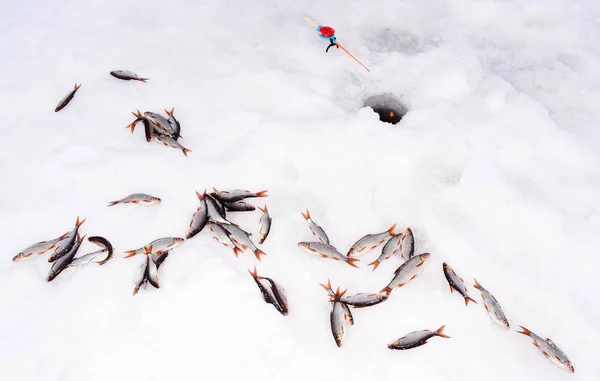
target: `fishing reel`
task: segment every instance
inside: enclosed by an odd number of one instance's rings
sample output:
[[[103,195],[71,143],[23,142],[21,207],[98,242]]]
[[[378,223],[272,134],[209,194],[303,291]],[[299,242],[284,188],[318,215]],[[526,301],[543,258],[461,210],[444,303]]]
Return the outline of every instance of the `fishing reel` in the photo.
[[[320,37],[324,39],[329,40],[330,43],[326,49],[327,53],[329,49],[334,46],[339,49],[339,47],[336,42],[335,31],[333,28],[326,26],[320,26],[317,31],[318,31]]]

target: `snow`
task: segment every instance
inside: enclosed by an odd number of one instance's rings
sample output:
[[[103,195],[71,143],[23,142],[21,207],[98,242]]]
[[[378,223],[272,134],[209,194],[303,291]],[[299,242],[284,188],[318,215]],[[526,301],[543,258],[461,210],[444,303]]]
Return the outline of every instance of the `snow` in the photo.
[[[600,2],[588,0],[515,1],[423,0],[358,2],[316,1],[145,2],[100,0],[88,2],[3,2],[0,6],[0,56],[2,111],[0,222],[4,252],[0,265],[0,367],[3,380],[199,379],[436,380],[598,380],[600,351],[598,254],[600,219],[599,129],[600,109]],[[161,288],[144,290],[132,297],[135,275],[144,258],[123,259],[121,253],[165,236],[184,236],[197,203],[195,191],[211,188],[269,190],[270,197],[252,203],[267,204],[274,223],[263,249],[268,255],[259,264],[250,252],[238,259],[204,232],[174,250],[160,270]],[[320,283],[329,280],[352,293],[380,291],[401,261],[393,257],[373,272],[366,265],[377,257],[378,251],[361,258],[360,269],[303,253],[295,244],[312,236],[299,212],[307,209],[343,253],[363,234],[382,232],[394,223],[413,230],[418,251],[433,254],[421,275],[378,306],[353,311],[355,322],[339,350],[329,330],[330,305]],[[118,253],[109,264],[65,272],[49,284],[45,280],[49,267],[45,257],[14,263],[10,258],[27,245],[70,231],[77,216],[87,218],[81,233],[108,237]],[[574,376],[545,360],[528,338],[494,325],[480,303],[466,307],[461,297],[450,293],[441,268],[445,260],[469,283],[474,276],[501,304],[514,330],[520,324],[558,344],[576,366]],[[182,125],[182,144],[192,150],[187,159],[177,150],[145,142],[141,127],[132,135],[125,128],[136,109],[159,112],[172,106]],[[380,123],[376,114],[361,105],[367,97],[384,93],[393,93],[410,111],[397,126]],[[254,267],[286,288],[291,313],[285,318],[264,301],[247,269]],[[336,29],[338,40],[372,70],[370,74],[341,51],[324,52],[327,44],[301,22],[303,12]],[[427,345],[410,351],[390,351],[387,344],[412,331],[443,326],[451,339],[433,338]],[[105,207],[108,201],[141,191],[163,198],[160,205]],[[260,211],[233,216],[233,221],[256,234]],[[150,78],[149,83],[119,81],[108,74],[119,68]],[[58,114],[53,109],[77,82],[83,84],[71,103]],[[98,249],[85,241],[80,254]],[[480,302],[480,295],[470,286],[469,294]]]

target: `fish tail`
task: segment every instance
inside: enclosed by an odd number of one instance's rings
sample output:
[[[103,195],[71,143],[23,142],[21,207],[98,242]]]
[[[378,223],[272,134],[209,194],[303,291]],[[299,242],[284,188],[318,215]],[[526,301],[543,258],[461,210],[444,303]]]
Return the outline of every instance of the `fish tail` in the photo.
[[[451,338],[451,337],[444,334],[443,331],[445,327],[445,325],[443,325],[435,332],[437,336],[439,336],[445,338]]]
[[[268,197],[267,192],[269,191],[267,190],[262,190],[256,193],[256,197]]]
[[[140,111],[139,110],[138,108],[136,111],[137,112],[132,112],[132,114],[138,118],[140,118],[142,116]]]
[[[257,274],[257,270],[255,265],[254,268],[253,272],[252,270],[251,272],[248,268],[248,271],[252,276],[254,279],[262,279],[262,277]]]
[[[310,213],[308,209],[306,211],[306,215],[305,213],[301,213],[302,215],[305,219],[305,220],[309,220],[311,217],[310,218]]]
[[[129,258],[135,255],[135,250],[128,250],[124,252],[125,256],[124,258]]]
[[[465,300],[465,305],[468,306],[468,302],[471,301],[475,303],[476,304],[478,303],[473,299],[470,297],[466,297]]]
[[[268,210],[266,205],[265,204],[264,208],[258,207],[258,209],[262,211],[264,213],[268,213]]]
[[[381,290],[380,293],[385,293],[387,297],[388,296],[391,294],[392,290],[392,289],[387,286]]]
[[[235,246],[234,245],[233,251],[237,258],[239,255],[239,254],[243,253],[243,251],[237,247]]]
[[[182,150],[183,154],[187,157],[188,156],[187,154],[188,152],[192,152],[193,151],[184,147]]]
[[[357,258],[349,258],[348,257],[347,262],[350,266],[354,266],[352,267],[358,268],[358,267],[355,263],[355,262],[359,262],[361,260]]]
[[[78,90],[81,86],[81,84],[77,85],[77,83],[75,83],[74,90]]]
[[[153,248],[152,245],[150,245],[144,248],[145,250],[145,254],[147,255],[152,253],[153,252]],[[158,255],[158,252],[157,253]]]
[[[517,331],[517,332],[525,335],[530,336],[531,332],[530,330],[524,327],[519,325],[519,327],[524,331]]]
[[[107,206],[109,206],[107,207],[113,206],[119,203],[117,202],[119,201],[112,201],[110,202],[109,202]]]
[[[373,271],[379,266],[380,262],[377,260],[376,260],[372,262],[367,265],[369,266],[373,265]]]
[[[86,220],[84,217],[84,219],[80,221],[79,218],[79,217],[78,215],[76,222],[76,226],[78,227],[82,225]]]
[[[388,233],[392,236],[396,235],[395,230],[397,224],[395,224],[388,229]]]
[[[168,115],[172,116],[174,111],[174,107],[170,110],[164,109],[165,113]]]
[[[140,78],[140,82],[141,81],[145,83],[150,79],[148,78]]]
[[[478,289],[482,288],[481,287],[481,286],[478,281],[474,278],[473,277],[474,283],[474,287]]]
[[[323,284],[319,283],[321,287],[322,287],[326,290],[328,291],[331,290],[331,286],[330,279],[328,279],[327,284]]]
[[[260,255],[265,255],[266,257],[266,252],[265,254],[262,250],[258,249],[254,252],[254,253],[256,257],[259,261],[261,260]]]

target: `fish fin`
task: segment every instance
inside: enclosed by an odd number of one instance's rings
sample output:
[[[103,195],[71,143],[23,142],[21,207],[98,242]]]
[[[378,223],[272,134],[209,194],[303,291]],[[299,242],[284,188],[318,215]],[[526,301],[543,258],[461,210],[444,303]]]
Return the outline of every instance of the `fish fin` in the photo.
[[[107,206],[109,206],[107,207],[113,206],[119,203],[118,201],[113,201],[109,202]]]
[[[265,204],[264,208],[258,207],[258,209],[262,211],[264,213],[268,213],[268,210],[266,205]]]
[[[150,78],[140,78],[139,80],[142,82],[146,83],[149,79]]]
[[[452,285],[449,285],[451,293],[453,293],[454,289]]]
[[[262,190],[256,193],[256,197],[268,197],[268,195],[266,193],[269,191],[267,190]]]
[[[305,220],[309,220],[311,217],[310,218],[310,213],[308,209],[306,211],[306,215],[305,213],[301,213],[302,215],[305,219]]]
[[[188,156],[187,154],[188,152],[192,152],[193,151],[184,147],[182,150],[183,154],[187,157]]]
[[[474,283],[474,287],[478,289],[482,288],[481,287],[481,286],[478,281],[474,278],[473,277]]]
[[[339,291],[339,287],[337,291],[336,292],[336,296],[339,298],[341,298],[345,293],[346,295],[347,289],[341,292],[337,292]]]
[[[263,250],[257,249],[254,253],[256,257],[259,261],[261,260],[260,255],[266,255],[264,256],[268,255],[262,251]]]
[[[81,86],[81,84],[77,85],[77,83],[75,83],[74,89],[75,91],[79,89]]]
[[[251,272],[248,268],[248,271],[252,276],[254,279],[261,279],[264,277],[259,276],[257,272],[256,266],[254,266],[254,270],[252,271]]]
[[[519,327],[524,331],[517,331],[517,332],[525,335],[530,336],[531,332],[530,330],[524,327],[519,325]]]
[[[485,307],[486,311],[489,311],[489,307],[485,304],[484,305],[484,309]],[[497,315],[496,313],[496,317],[499,317]]]
[[[470,297],[466,297],[465,300],[465,305],[468,306],[468,302],[471,301],[476,304],[478,303],[473,299]]]
[[[542,350],[542,354],[547,358],[549,358],[549,354],[547,352],[543,351]]]
[[[76,226],[78,227],[82,225],[86,220],[84,217],[84,219],[80,221],[79,218],[79,217],[78,215],[76,222]]]
[[[347,262],[350,266],[354,266],[352,267],[358,268],[358,266],[354,263],[361,261],[357,258],[349,258],[348,257]]]
[[[322,287],[326,290],[329,291],[331,289],[331,285],[330,280],[329,278],[326,285],[324,284],[319,283],[321,287]]]
[[[131,203],[136,204],[140,203],[139,202],[138,200],[134,200],[132,201],[131,202]]]
[[[395,231],[396,225],[398,224],[395,224],[388,229],[388,233],[392,236],[396,234]]]
[[[135,255],[135,250],[128,250],[124,252],[125,256],[124,258],[129,258]]]
[[[380,293],[385,293],[387,297],[388,296],[391,294],[392,289],[387,286],[381,290]]]
[[[164,109],[165,113],[168,115],[172,116],[174,111],[174,107],[170,110]]]
[[[375,269],[379,266],[380,262],[377,260],[376,260],[372,262],[367,265],[369,266],[373,265],[373,271],[375,271]]]
[[[437,330],[436,331],[436,335],[445,338],[451,338],[451,337],[444,334],[443,331],[445,327],[445,326],[446,325],[442,326]]]
[[[242,249],[241,251],[238,247],[234,246],[233,251],[236,256],[237,258],[241,252],[242,254]]]
[[[63,235],[59,237],[61,241],[62,240],[65,239],[69,234],[71,232],[67,232],[63,234]]]
[[[460,281],[464,283],[464,281],[462,277],[459,277],[459,279],[462,280]]]
[[[148,245],[150,246],[145,247],[145,254],[147,255],[152,253],[152,245]],[[158,251],[157,254],[159,253]]]

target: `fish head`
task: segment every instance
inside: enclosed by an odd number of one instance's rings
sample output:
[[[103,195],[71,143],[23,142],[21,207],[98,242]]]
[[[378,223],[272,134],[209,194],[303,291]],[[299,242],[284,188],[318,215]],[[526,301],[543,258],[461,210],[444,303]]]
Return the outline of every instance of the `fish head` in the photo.
[[[307,242],[302,242],[298,243],[299,244],[297,245],[301,248],[305,249],[310,247],[309,243]]]
[[[21,260],[27,257],[25,255],[24,253],[20,253],[18,254],[17,255],[13,257],[12,261],[16,262]]]
[[[564,364],[566,368],[566,370],[570,372],[570,373],[574,373],[574,367],[571,363],[571,362],[567,360]]]
[[[161,201],[161,199],[157,197],[151,197],[150,202],[153,203],[160,203]]]
[[[427,260],[430,256],[430,253],[423,253],[422,255],[421,253],[421,257],[423,260]],[[446,268],[446,264],[444,262],[444,268]]]
[[[443,269],[448,270],[446,269],[450,269],[450,267],[445,261],[443,264]]]
[[[174,241],[174,243],[178,244],[182,244],[185,240],[184,238],[175,238]]]
[[[412,235],[412,230],[410,228],[406,228],[404,234],[402,235],[407,236],[412,236],[413,234]]]

